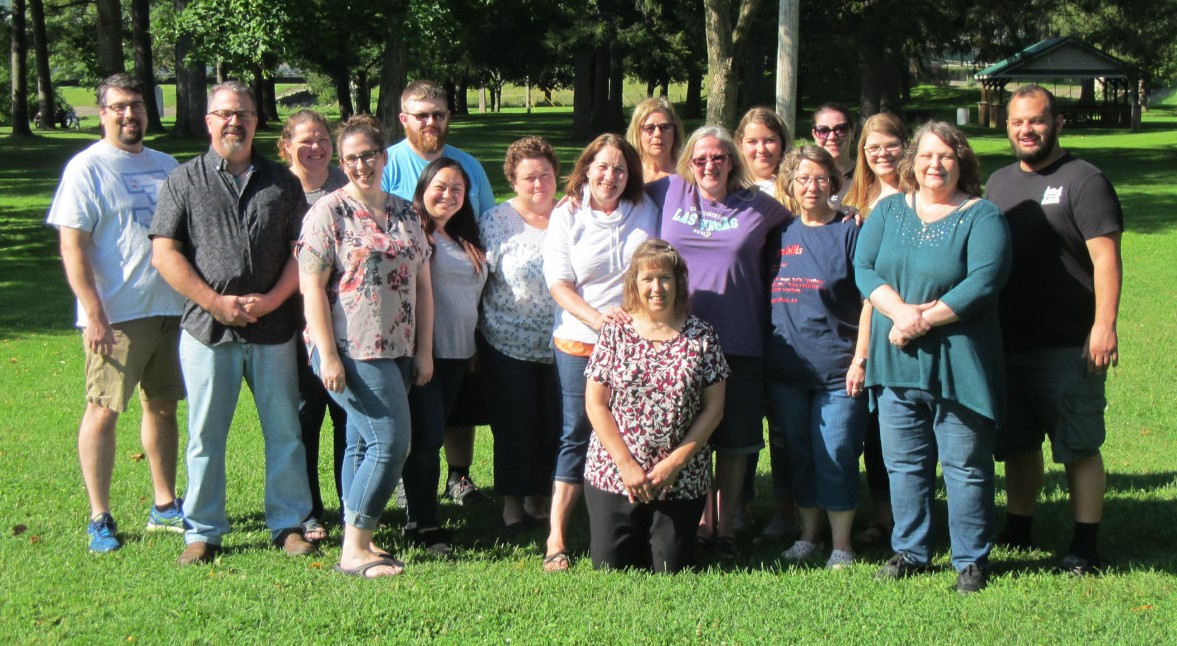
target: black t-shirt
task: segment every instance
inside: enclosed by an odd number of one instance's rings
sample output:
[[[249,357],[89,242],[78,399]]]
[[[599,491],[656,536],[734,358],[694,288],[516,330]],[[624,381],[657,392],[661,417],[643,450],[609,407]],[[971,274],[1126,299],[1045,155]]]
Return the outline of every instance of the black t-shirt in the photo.
[[[1082,346],[1094,322],[1095,308],[1092,262],[1086,244],[1087,240],[1123,231],[1123,213],[1114,189],[1098,168],[1067,153],[1057,161],[1038,172],[1026,172],[1016,163],[998,170],[989,178],[985,197],[999,206],[1006,216],[1013,244],[1013,262],[1011,274],[1001,294],[1000,316],[1006,350],[1019,350]]]

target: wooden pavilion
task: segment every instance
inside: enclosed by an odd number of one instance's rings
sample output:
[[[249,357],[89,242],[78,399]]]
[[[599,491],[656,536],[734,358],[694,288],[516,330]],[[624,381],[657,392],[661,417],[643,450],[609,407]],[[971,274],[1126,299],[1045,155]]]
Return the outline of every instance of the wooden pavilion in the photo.
[[[1102,98],[1060,105],[1059,110],[1071,125],[1096,125],[1139,129],[1140,105],[1136,72],[1129,64],[1069,36],[1062,36],[1041,41],[973,75],[982,84],[982,99],[978,105],[978,122],[995,128],[1004,126],[1006,118],[1006,86],[1012,82],[1021,84],[1056,79],[1092,79],[1102,90]]]

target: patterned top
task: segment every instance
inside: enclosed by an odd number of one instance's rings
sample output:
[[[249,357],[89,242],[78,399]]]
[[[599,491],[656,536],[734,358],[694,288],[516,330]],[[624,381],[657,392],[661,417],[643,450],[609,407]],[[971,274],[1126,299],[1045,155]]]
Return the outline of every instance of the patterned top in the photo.
[[[390,194],[386,206],[388,226],[382,228],[361,203],[340,189],[318,200],[306,217],[297,250],[300,271],[310,274],[332,273],[326,287],[331,308],[333,333],[338,351],[356,360],[391,359],[412,355],[414,351],[416,291],[417,276],[432,252],[412,204]]]
[[[554,362],[550,342],[557,306],[546,285],[543,273],[543,252],[546,230],[535,228],[525,222],[509,201],[481,214],[478,220],[481,240],[485,247],[489,272],[482,300],[482,313],[478,329],[496,350],[514,359],[549,364]]]
[[[609,406],[625,444],[634,458],[647,472],[680,444],[703,407],[703,392],[707,387],[726,379],[730,373],[713,326],[692,315],[687,318],[679,335],[666,342],[654,342],[639,336],[632,324],[604,325],[586,371],[586,377],[611,388]],[[590,441],[585,472],[585,482],[606,492],[625,495],[625,488],[616,464],[594,433]],[[710,452],[704,448],[690,458],[668,494],[669,499],[688,500],[703,496],[710,487]]]

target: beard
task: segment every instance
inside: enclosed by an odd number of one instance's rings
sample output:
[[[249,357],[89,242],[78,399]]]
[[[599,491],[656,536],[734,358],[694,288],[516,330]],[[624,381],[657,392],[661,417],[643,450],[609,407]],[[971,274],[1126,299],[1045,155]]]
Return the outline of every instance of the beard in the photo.
[[[1058,137],[1057,127],[1052,126],[1049,130],[1042,135],[1040,144],[1036,150],[1028,151],[1024,151],[1018,147],[1016,140],[1011,138],[1011,146],[1014,153],[1020,161],[1032,166],[1048,158],[1054,151],[1057,147]]]
[[[127,145],[136,145],[142,142],[144,135],[143,125],[137,120],[127,120],[119,123],[117,137],[120,143]],[[130,125],[133,129],[129,131],[123,129]]]
[[[439,129],[437,134],[423,132],[409,127],[406,131],[406,136],[411,146],[422,153],[429,155],[440,152],[444,146],[447,133],[446,129]]]
[[[220,143],[222,148],[226,153],[231,154],[235,153],[243,149],[246,145],[246,132],[244,128],[226,126],[220,136]],[[236,136],[230,137],[231,134]]]

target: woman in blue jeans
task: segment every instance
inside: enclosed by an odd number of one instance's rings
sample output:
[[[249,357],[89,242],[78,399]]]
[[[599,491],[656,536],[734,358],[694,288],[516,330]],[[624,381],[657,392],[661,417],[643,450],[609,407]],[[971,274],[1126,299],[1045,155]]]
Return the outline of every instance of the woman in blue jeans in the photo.
[[[883,454],[889,476],[895,524],[891,540],[894,555],[878,573],[881,578],[902,578],[927,569],[931,561],[932,527],[937,458],[942,467],[947,495],[952,562],[959,592],[974,592],[986,587],[994,511],[994,442],[1002,389],[1001,339],[997,316],[997,297],[1010,271],[1011,253],[1008,228],[998,207],[980,197],[979,164],[962,131],[944,122],[929,122],[916,133],[900,166],[901,192],[879,202],[861,231],[855,255],[855,275],[858,286],[874,306],[866,381],[879,412]]]
[[[782,227],[774,253],[776,269],[771,285],[771,334],[766,348],[767,397],[787,448],[789,484],[797,505],[801,529],[801,537],[781,557],[798,562],[824,555],[820,538],[822,510],[830,521],[832,549],[826,567],[839,570],[854,562],[851,530],[858,501],[858,457],[862,447],[868,412],[863,390],[871,307],[865,307],[854,281],[852,259],[859,232],[857,225],[830,206],[830,196],[838,193],[844,180],[831,153],[813,144],[792,152],[782,164],[779,182],[786,204],[797,216]]]
[[[563,429],[557,458],[544,566],[545,571],[565,571],[571,566],[566,541],[568,522],[583,489],[585,461],[591,432],[585,409],[586,367],[606,316],[620,311],[624,273],[635,249],[656,233],[658,212],[644,193],[639,154],[624,138],[608,133],[593,140],[579,157],[566,185],[566,193],[573,198],[553,212],[544,245],[544,278],[559,308],[552,337],[562,398]]]
[[[373,544],[373,532],[400,476],[410,442],[410,420],[407,393],[411,373],[412,383],[421,386],[432,379],[433,304],[429,265],[430,247],[413,205],[381,189],[381,176],[387,161],[384,138],[375,119],[363,114],[346,122],[338,137],[339,158],[350,183],[317,201],[306,217],[297,250],[311,364],[334,399],[347,411],[347,444],[343,474],[344,519],[346,524],[338,573],[369,578],[398,575],[404,564]]]

